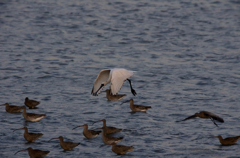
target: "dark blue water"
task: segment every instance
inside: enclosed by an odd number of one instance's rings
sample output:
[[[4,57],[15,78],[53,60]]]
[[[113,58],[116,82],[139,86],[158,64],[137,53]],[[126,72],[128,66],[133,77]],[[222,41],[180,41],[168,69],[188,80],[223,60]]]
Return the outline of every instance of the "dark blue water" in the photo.
[[[240,89],[240,2],[236,0],[220,0],[198,1],[183,0],[137,1],[133,0],[113,1],[108,0],[98,1],[88,1],[62,0],[56,1],[40,0],[36,1],[0,0],[0,104],[8,103],[20,106],[24,104],[24,97],[41,101],[38,109],[28,110],[33,113],[44,113],[48,116],[39,122],[26,122],[21,114],[10,114],[6,112],[4,107],[0,107],[0,157],[28,157],[27,151],[12,155],[17,151],[28,147],[51,151],[47,157],[116,157],[109,146],[104,146],[100,136],[94,139],[86,140],[82,134],[82,129],[71,130],[73,127],[87,123],[91,125],[95,121],[106,118],[107,125],[125,129],[120,133],[114,134],[125,138],[118,144],[134,146],[134,151],[122,157],[239,157],[239,142],[232,146],[221,146],[218,139],[209,137],[219,135],[226,137],[239,135],[240,125],[239,93]],[[100,70],[113,67],[125,68],[130,70],[137,71],[132,78],[133,87],[137,93],[136,98],[131,94],[128,83],[124,84],[120,93],[128,95],[124,100],[133,98],[136,103],[153,107],[145,113],[136,113],[132,114],[128,104],[119,105],[123,102],[108,102],[104,94],[95,97],[90,94],[95,79]],[[225,122],[217,127],[210,120],[198,119],[177,123],[175,121],[183,119],[201,110],[210,111],[224,118]],[[22,130],[12,131],[27,125],[30,132],[40,132],[45,135],[33,143],[26,144]],[[49,139],[63,135],[65,140],[82,143],[72,151],[63,152],[58,140],[48,141]],[[100,127],[101,122],[89,127],[92,129]]]

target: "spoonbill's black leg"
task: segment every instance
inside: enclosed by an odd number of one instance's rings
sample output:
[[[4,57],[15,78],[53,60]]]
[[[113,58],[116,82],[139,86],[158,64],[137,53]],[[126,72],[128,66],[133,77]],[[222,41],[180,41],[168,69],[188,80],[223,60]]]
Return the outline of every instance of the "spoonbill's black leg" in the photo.
[[[132,88],[131,81],[130,79],[127,79],[129,82],[132,94],[135,96],[137,94],[135,90]]]

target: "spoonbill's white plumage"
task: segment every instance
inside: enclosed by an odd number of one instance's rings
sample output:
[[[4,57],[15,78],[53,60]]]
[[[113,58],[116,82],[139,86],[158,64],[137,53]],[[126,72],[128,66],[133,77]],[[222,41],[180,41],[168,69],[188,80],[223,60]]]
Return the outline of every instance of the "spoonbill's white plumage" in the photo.
[[[133,75],[134,71],[127,70],[122,68],[115,68],[113,69],[109,69],[101,70],[96,79],[93,86],[91,94],[94,96],[96,96],[101,92],[102,88],[110,82],[111,82],[110,90],[111,90],[112,95],[116,95],[120,90],[125,80],[128,80],[129,82],[132,94],[135,96],[136,94],[135,90],[133,89],[131,84],[131,80],[127,79],[129,78]]]

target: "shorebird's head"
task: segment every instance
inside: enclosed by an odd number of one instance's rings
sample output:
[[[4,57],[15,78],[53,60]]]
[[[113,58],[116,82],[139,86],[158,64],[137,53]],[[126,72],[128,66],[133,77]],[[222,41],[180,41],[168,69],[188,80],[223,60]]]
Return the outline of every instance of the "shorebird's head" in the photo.
[[[121,105],[128,102],[133,102],[133,99],[129,99],[131,100],[128,100],[124,102],[121,103]]]
[[[71,130],[73,130],[79,127],[88,127],[88,125],[86,124],[82,125],[72,128],[74,129]]]
[[[28,150],[33,150],[30,146],[29,148],[18,151],[13,155],[15,155],[19,152],[24,151],[28,151],[26,150],[30,151]]]
[[[9,106],[9,103],[5,103],[5,104],[0,105],[1,106]]]

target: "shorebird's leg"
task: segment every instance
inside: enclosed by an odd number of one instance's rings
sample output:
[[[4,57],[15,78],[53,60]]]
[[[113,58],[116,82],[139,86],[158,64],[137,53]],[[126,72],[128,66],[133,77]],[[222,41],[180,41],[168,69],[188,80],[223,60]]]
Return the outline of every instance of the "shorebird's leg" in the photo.
[[[218,127],[219,127],[213,119],[214,118],[210,118],[213,123]]]
[[[132,88],[131,81],[130,79],[127,79],[129,82],[132,94],[135,96],[137,94],[135,90]]]

